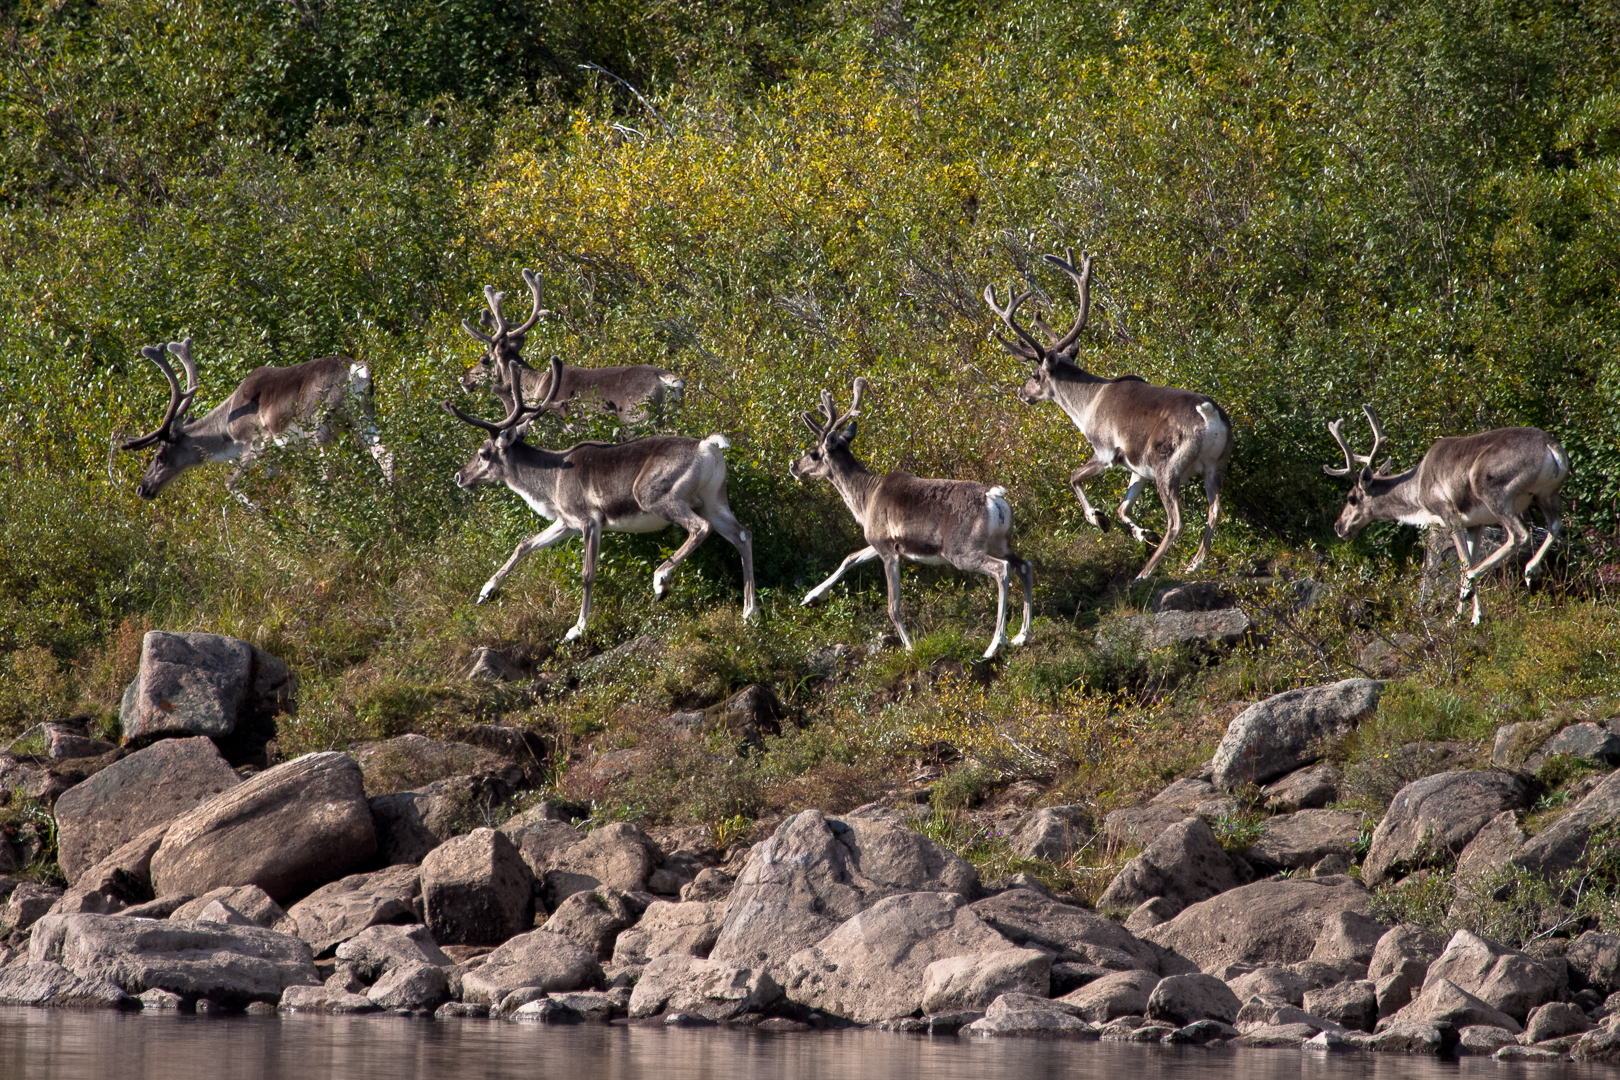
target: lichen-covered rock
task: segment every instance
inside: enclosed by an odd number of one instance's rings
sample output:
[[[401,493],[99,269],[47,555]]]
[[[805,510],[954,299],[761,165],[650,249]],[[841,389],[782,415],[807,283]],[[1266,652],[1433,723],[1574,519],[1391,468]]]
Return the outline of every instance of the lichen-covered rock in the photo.
[[[1223,893],[1186,909],[1169,922],[1145,930],[1141,937],[1185,957],[1207,973],[1233,963],[1286,964],[1308,959],[1328,918],[1341,910],[1367,915],[1368,893],[1359,881],[1343,876],[1305,879],[1265,880]]]
[[[257,885],[277,901],[299,895],[342,875],[371,856],[377,846],[373,821],[363,793],[359,769],[348,755],[331,752],[306,755],[255,775],[180,816],[171,825],[151,863],[153,888],[158,895],[182,893],[201,895],[221,886]]]
[[[322,887],[289,908],[288,913],[297,925],[297,936],[309,943],[318,959],[329,955],[342,943],[374,925],[416,922],[415,902],[421,891],[419,869],[413,866],[391,866],[381,871],[347,876]]]
[[[1209,825],[1199,818],[1190,817],[1166,829],[1137,856],[1127,862],[1097,901],[1099,906],[1107,908],[1134,908],[1152,897],[1163,897],[1179,910],[1242,884],[1231,858],[1221,846]]]
[[[241,753],[251,756],[262,750],[262,742],[273,733],[273,719],[278,713],[294,711],[295,683],[283,662],[246,642],[220,635],[153,631],[144,635],[139,672],[124,694],[119,716],[126,744],[140,746],[157,739],[184,736],[205,736],[230,745],[225,756]]]
[[[462,1001],[489,1006],[501,1002],[508,993],[522,987],[537,987],[549,993],[585,989],[603,989],[603,972],[594,955],[570,938],[541,929],[511,938],[488,955],[479,966],[461,974]]]
[[[710,1021],[731,1020],[746,1014],[760,1012],[781,996],[781,989],[767,972],[736,967],[716,960],[677,955],[665,955],[651,960],[636,984],[628,1006],[631,1018],[643,1018],[666,1013],[680,1013],[698,1016]]]
[[[1347,735],[1376,705],[1382,683],[1368,679],[1348,679],[1331,685],[1287,691],[1252,706],[1232,721],[1214,757],[1212,782],[1226,791],[1243,783],[1268,783],[1318,759],[1324,742]]]
[[[1460,853],[1488,822],[1505,810],[1520,810],[1529,804],[1529,792],[1523,780],[1511,773],[1484,771],[1452,771],[1424,777],[1400,789],[1373,835],[1371,847],[1363,863],[1363,878],[1374,885],[1392,876],[1407,873],[1430,861],[1447,859]]]
[[[421,865],[421,881],[427,924],[436,940],[444,944],[496,945],[530,928],[533,923],[533,879],[517,850],[506,836],[488,827],[449,840],[432,851]]]
[[[614,945],[613,962],[617,966],[642,965],[661,955],[689,955],[707,959],[717,939],[722,923],[725,905],[721,902],[681,902],[653,901],[635,925],[619,934]]]

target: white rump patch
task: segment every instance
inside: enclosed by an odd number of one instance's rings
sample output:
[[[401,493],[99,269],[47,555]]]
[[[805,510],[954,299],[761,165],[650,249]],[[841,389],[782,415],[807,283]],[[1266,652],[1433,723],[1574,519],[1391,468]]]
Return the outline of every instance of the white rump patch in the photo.
[[[358,395],[363,394],[369,390],[372,382],[368,365],[361,363],[350,364],[348,387],[350,393]]]
[[[710,450],[721,451],[729,449],[731,444],[722,434],[715,433],[701,440],[700,446]]]
[[[668,388],[675,390],[680,390],[684,389],[684,381],[676,375],[666,374],[659,376],[661,383]]]
[[[988,516],[988,527],[992,533],[1003,532],[1011,528],[1012,517],[1009,503],[1006,498],[1006,489],[1000,485],[989,489],[986,493]]]

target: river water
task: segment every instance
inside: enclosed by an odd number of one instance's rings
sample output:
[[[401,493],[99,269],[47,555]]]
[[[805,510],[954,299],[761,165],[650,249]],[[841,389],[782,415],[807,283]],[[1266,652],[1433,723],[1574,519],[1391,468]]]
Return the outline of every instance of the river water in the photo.
[[[1107,1043],[933,1038],[868,1031],[776,1033],[737,1030],[637,1028],[600,1025],[556,1026],[516,1022],[312,1016],[265,1017],[81,1012],[0,1007],[0,1080],[249,1080],[253,1078],[376,1080],[705,1080],[758,1077],[762,1080],[1276,1080],[1464,1080],[1475,1077],[1496,1080],[1616,1080],[1616,1070],[1602,1066],[1501,1064],[1484,1057],[1449,1061],[1385,1054],[1323,1054],[1292,1050],[1169,1048]]]

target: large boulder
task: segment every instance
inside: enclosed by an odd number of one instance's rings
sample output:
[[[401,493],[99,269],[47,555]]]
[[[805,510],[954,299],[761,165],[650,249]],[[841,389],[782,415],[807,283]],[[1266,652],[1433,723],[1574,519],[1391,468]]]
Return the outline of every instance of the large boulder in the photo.
[[[515,847],[504,834],[482,827],[464,836],[454,837],[430,853],[421,866],[421,884],[427,924],[436,940],[444,944],[496,945],[533,927],[533,879]]]
[[[1458,930],[1441,953],[1428,967],[1423,988],[1425,992],[1444,979],[1521,1023],[1537,1005],[1561,998],[1568,986],[1568,970],[1562,960],[1545,961],[1492,943],[1466,930]]]
[[[1620,935],[1586,931],[1571,944],[1564,957],[1568,966],[1571,988],[1577,990],[1590,989],[1606,997],[1620,991]]]
[[[1423,927],[1412,924],[1399,924],[1386,932],[1378,941],[1369,964],[1367,978],[1375,984],[1379,1017],[1389,1016],[1403,1007],[1421,990],[1430,964],[1445,950],[1446,938]]]
[[[1159,974],[1159,953],[1118,924],[1091,911],[1060,901],[1033,889],[1011,889],[972,904],[974,913],[1015,946],[1051,951],[1056,962],[1081,964],[1116,971],[1141,970]]]
[[[545,929],[568,936],[592,951],[599,960],[607,961],[614,955],[616,942],[621,932],[633,925],[644,909],[644,903],[631,894],[607,887],[601,887],[591,891],[574,893],[561,902],[545,923]]]
[[[227,1005],[257,1001],[278,1002],[286,987],[320,983],[308,945],[295,938],[256,926],[127,918],[119,915],[47,915],[34,928],[29,947],[30,963],[58,962],[83,979],[109,982],[134,995],[156,988],[190,998],[203,997]]]
[[[1145,1014],[1148,1018],[1181,1027],[1199,1020],[1210,1019],[1233,1025],[1242,1004],[1225,982],[1211,975],[1198,973],[1170,976],[1160,981],[1149,996]]]
[[[284,663],[246,642],[221,635],[154,631],[145,634],[138,674],[124,694],[119,716],[126,745],[139,746],[158,739],[182,736],[206,736],[234,748],[257,750],[274,732],[274,716],[294,710],[295,683]]]
[[[61,1007],[83,1009],[137,1009],[140,1004],[120,987],[103,979],[83,979],[57,962],[23,962],[9,964],[0,970],[0,1005]]]
[[[654,866],[651,841],[643,830],[633,824],[617,822],[592,830],[576,843],[553,852],[541,878],[544,901],[548,910],[555,910],[567,897],[580,892],[589,892],[604,887],[625,891],[643,891]]]
[[[166,823],[149,829],[128,841],[82,872],[53,909],[53,913],[89,912],[103,914],[114,913],[127,907],[148,902],[155,899],[151,883],[150,863],[168,828]]]
[[[59,861],[65,876],[72,883],[89,867],[147,830],[170,822],[242,781],[209,738],[170,738],[126,756],[61,795],[56,804]]]
[[[1351,980],[1329,987],[1306,991],[1303,998],[1303,1007],[1306,1012],[1349,1029],[1372,1032],[1379,1017],[1375,983],[1367,980]]]
[[[1285,869],[1309,868],[1331,854],[1347,855],[1360,832],[1362,819],[1360,814],[1319,809],[1306,809],[1272,817],[1263,822],[1261,838],[1244,852],[1245,857],[1258,868],[1273,872]]]
[[[649,904],[636,925],[618,934],[613,951],[613,962],[617,965],[643,965],[659,955],[687,955],[707,959],[714,946],[722,926],[725,904],[721,902],[681,902],[655,901]]]
[[[297,924],[297,935],[309,944],[318,958],[329,956],[341,944],[371,926],[417,922],[416,902],[421,892],[420,874],[415,866],[391,866],[381,871],[348,876],[322,887],[289,908],[288,913]]]
[[[816,944],[793,955],[787,963],[783,987],[790,1000],[828,1014],[868,1023],[914,1013],[922,1004],[926,970],[935,960],[997,952],[1007,949],[1007,941],[969,908],[958,892],[916,892],[887,897],[842,924]]]
[[[1022,858],[1062,861],[1088,841],[1092,835],[1088,827],[1089,816],[1082,806],[1060,806],[1038,809],[1023,820],[1009,838],[1009,845],[1014,854]]]
[[[1058,999],[1078,1016],[1097,1023],[1105,1023],[1120,1017],[1145,1015],[1149,1000],[1160,979],[1158,975],[1149,971],[1122,971],[1104,976]]]
[[[1487,821],[1461,851],[1456,860],[1455,875],[1459,882],[1478,877],[1504,866],[1522,848],[1529,836],[1519,827],[1516,811],[1504,810]]]
[[[997,998],[986,1011],[984,1016],[961,1029],[962,1035],[986,1037],[1022,1037],[1079,1039],[1096,1038],[1096,1033],[1087,1022],[1059,1001],[1046,1000],[1037,995],[1009,993]]]
[[[1344,910],[1329,915],[1324,921],[1309,959],[1325,963],[1366,968],[1369,964],[1378,944],[1388,930],[1387,925],[1353,910]]]
[[[1142,937],[1187,958],[1208,973],[1234,963],[1285,964],[1308,959],[1328,918],[1342,910],[1367,915],[1368,893],[1364,886],[1353,878],[1337,875],[1308,879],[1265,880],[1223,893],[1188,908],[1170,921],[1143,931]]]
[[[1519,1020],[1503,1012],[1449,980],[1442,977],[1428,979],[1420,994],[1398,1012],[1378,1022],[1380,1032],[1394,1025],[1415,1020],[1431,1023],[1446,1023],[1458,1028],[1476,1025],[1500,1027],[1515,1033],[1523,1030]]]
[[[731,1020],[748,1013],[760,1012],[781,996],[782,990],[766,972],[740,968],[710,959],[673,954],[654,958],[648,964],[634,988],[629,1005],[630,1018],[644,1018],[668,1012],[695,1015],[714,1021]]]
[[[257,774],[174,820],[151,862],[152,880],[156,895],[183,893],[199,895],[224,885],[257,885],[278,901],[300,895],[345,873],[371,856],[377,846],[372,818],[362,790],[359,768],[346,754],[330,752],[307,755]]]
[[[420,863],[437,846],[482,820],[481,810],[500,804],[512,796],[514,790],[500,776],[486,775],[481,776],[465,775],[435,781],[417,790],[395,792],[371,797],[369,805],[377,833],[377,863],[384,866]]]
[[[964,955],[937,960],[925,967],[921,1007],[925,1014],[965,1012],[985,1009],[1003,993],[1019,993],[1044,998],[1050,991],[1052,956],[1045,951],[1013,948],[995,952]]]
[[[555,868],[562,854],[585,839],[585,831],[568,822],[544,815],[556,813],[546,803],[503,823],[497,830],[508,836],[516,846],[537,883],[543,883],[546,872]]]
[[[913,892],[943,892],[970,896],[978,878],[972,865],[905,826],[903,819],[893,811],[864,810],[837,820],[810,809],[785,820],[769,840],[755,846],[732,892],[721,931],[710,957],[740,967],[769,970],[782,983],[781,969],[795,953],[822,940],[847,921],[884,898]]]
[[[1253,705],[1232,721],[1213,759],[1213,783],[1226,790],[1251,782],[1265,784],[1322,757],[1323,744],[1348,734],[1376,705],[1382,683],[1368,679],[1349,679],[1329,685],[1288,691]]]
[[[1566,755],[1604,767],[1613,767],[1620,764],[1620,735],[1600,725],[1586,722],[1564,728],[1542,745],[1539,752],[1544,759],[1556,755]]]
[[[1371,845],[1363,864],[1363,878],[1374,885],[1390,877],[1402,875],[1432,860],[1449,860],[1461,852],[1482,828],[1502,811],[1522,809],[1529,804],[1529,791],[1522,779],[1512,773],[1487,771],[1451,771],[1423,777],[1400,789],[1373,835]]]
[[[1179,910],[1243,884],[1234,867],[1232,859],[1221,846],[1209,825],[1200,818],[1190,817],[1166,829],[1137,856],[1128,861],[1097,900],[1098,906],[1106,908],[1134,908],[1153,897],[1163,897]]]
[[[1283,965],[1267,965],[1227,979],[1228,984],[1241,1000],[1249,1001],[1255,998],[1285,1002],[1294,1007],[1303,1007],[1305,994],[1336,985],[1344,980],[1345,973],[1341,965],[1307,960]]]
[[[546,993],[603,988],[603,974],[599,963],[591,952],[570,938],[541,929],[513,937],[489,954],[481,965],[462,974],[462,1000],[469,1004],[490,1006],[497,1005],[513,990],[535,986]]]
[[[1577,865],[1585,857],[1590,840],[1597,833],[1611,834],[1620,824],[1620,770],[1609,775],[1571,809],[1528,841],[1512,858],[1513,864],[1548,875],[1560,873]]]

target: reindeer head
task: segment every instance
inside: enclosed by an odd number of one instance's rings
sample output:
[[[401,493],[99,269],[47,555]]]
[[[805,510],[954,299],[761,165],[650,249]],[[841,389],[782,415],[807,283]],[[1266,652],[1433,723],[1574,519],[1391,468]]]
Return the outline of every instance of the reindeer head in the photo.
[[[528,332],[542,316],[550,317],[551,311],[541,308],[541,283],[539,275],[525,268],[522,275],[531,292],[533,301],[531,315],[518,327],[508,327],[501,310],[505,294],[495,291],[493,286],[486,285],[484,289],[488,310],[480,314],[481,331],[465,320],[461,323],[464,331],[487,346],[484,356],[461,376],[460,383],[463,389],[470,392],[491,379],[503,384],[507,380],[506,369],[522,365],[522,352]]]
[[[1323,466],[1323,471],[1330,476],[1356,475],[1356,482],[1347,496],[1346,503],[1334,527],[1336,535],[1343,539],[1353,538],[1365,526],[1378,518],[1372,505],[1371,483],[1388,475],[1393,460],[1387,457],[1375,472],[1372,462],[1376,457],[1384,436],[1374,410],[1365,404],[1362,409],[1368,421],[1374,440],[1371,452],[1365,456],[1354,455],[1341,432],[1342,418],[1329,424],[1328,429],[1345,455],[1345,467]]]
[[[449,413],[468,424],[486,431],[490,435],[464,467],[455,474],[455,482],[463,489],[507,482],[513,466],[512,450],[525,439],[532,417],[552,404],[560,387],[561,360],[554,357],[552,361],[552,380],[546,399],[537,405],[530,406],[523,404],[521,372],[514,366],[509,368],[509,386],[512,397],[511,411],[502,421],[492,422],[461,412],[448,401],[442,402],[442,407]]]
[[[170,385],[170,400],[163,419],[156,428],[144,435],[123,442],[119,447],[125,451],[136,451],[154,443],[158,444],[158,449],[135,489],[140,498],[151,500],[185,470],[205,462],[210,456],[197,442],[186,435],[185,426],[190,406],[198,390],[196,369],[190,355],[191,337],[183,341],[168,343],[167,348],[181,363],[187,375],[187,387],[182,391],[178,379],[159,346],[144,346],[140,353],[160,369]]]
[[[841,451],[847,452],[849,445],[856,437],[857,427],[855,422],[867,384],[865,378],[856,378],[852,388],[852,404],[847,412],[839,415],[829,391],[821,391],[820,408],[823,419],[819,423],[811,413],[801,413],[801,418],[816,440],[813,448],[789,467],[790,475],[798,481],[827,478],[832,475],[831,455]]]
[[[1083,253],[1081,268],[1074,267],[1074,250],[1068,249],[1066,259],[1053,255],[1044,256],[1045,261],[1060,268],[1076,282],[1079,292],[1079,311],[1075,321],[1067,333],[1059,337],[1037,313],[1035,324],[1049,342],[1043,346],[1015,320],[1017,309],[1032,296],[1031,290],[1016,294],[1009,284],[1008,303],[1004,306],[997,303],[994,284],[987,285],[984,294],[985,301],[1019,340],[1011,341],[996,333],[997,340],[1012,354],[1032,362],[1035,368],[1019,390],[1019,398],[1027,404],[1054,400],[1053,367],[1060,362],[1074,362],[1079,334],[1087,324],[1089,313],[1089,290],[1093,261],[1093,255]]]

